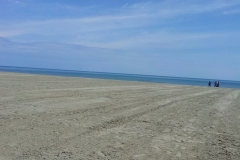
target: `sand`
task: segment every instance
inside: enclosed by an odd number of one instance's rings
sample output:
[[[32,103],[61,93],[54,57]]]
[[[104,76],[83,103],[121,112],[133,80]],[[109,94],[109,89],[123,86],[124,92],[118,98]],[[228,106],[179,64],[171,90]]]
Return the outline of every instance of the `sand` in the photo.
[[[185,159],[192,160],[196,159],[217,160],[240,159],[240,90],[234,89],[210,88],[204,87],[134,82],[80,78],[60,77],[14,73],[0,72],[0,159],[13,159],[22,160],[45,159],[49,160],[54,159],[100,159],[148,160]]]

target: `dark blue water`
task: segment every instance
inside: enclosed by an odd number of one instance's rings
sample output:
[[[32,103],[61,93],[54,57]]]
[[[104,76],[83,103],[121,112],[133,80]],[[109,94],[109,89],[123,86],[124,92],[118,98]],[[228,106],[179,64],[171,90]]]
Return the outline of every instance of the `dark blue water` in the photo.
[[[207,86],[209,81],[211,81],[213,86],[216,80],[210,79],[189,78],[177,77],[156,76],[148,75],[125,74],[112,73],[96,72],[77,71],[67,70],[46,69],[34,68],[11,67],[5,66],[0,66],[0,71],[13,72],[23,73],[36,74],[50,75],[59,76],[76,77],[95,78],[106,79],[121,80],[132,81],[151,82],[158,83],[179,84],[186,85],[203,86]],[[219,80],[220,82],[220,87],[225,88],[240,88],[240,81]]]

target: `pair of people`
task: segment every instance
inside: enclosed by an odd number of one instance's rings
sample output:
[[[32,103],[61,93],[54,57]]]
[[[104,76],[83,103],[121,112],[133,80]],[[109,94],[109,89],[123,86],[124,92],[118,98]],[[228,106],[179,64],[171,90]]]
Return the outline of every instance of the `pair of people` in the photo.
[[[219,81],[215,81],[215,83],[214,87],[219,87],[220,86],[220,82]]]
[[[214,86],[215,87],[219,87],[220,86],[220,82],[219,81],[215,81]],[[208,87],[211,87],[211,82],[209,80]]]

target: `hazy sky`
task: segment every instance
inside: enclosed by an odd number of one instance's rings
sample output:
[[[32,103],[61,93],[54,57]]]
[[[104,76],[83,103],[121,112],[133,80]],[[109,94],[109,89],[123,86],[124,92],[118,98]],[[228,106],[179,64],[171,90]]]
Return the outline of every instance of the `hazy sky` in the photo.
[[[0,0],[1,4],[0,17],[0,65],[64,69],[68,69],[90,71],[111,72],[186,77],[240,80],[240,0],[160,0],[156,1],[136,0],[55,0]]]

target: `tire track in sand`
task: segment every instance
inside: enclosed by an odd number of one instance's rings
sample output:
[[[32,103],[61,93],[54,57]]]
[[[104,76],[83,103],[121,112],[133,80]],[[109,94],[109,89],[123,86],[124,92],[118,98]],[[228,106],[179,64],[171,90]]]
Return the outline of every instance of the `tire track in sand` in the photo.
[[[129,115],[121,115],[115,118],[104,122],[95,126],[93,126],[89,127],[89,129],[73,137],[68,138],[64,140],[64,141],[68,143],[72,140],[73,140],[78,136],[83,136],[91,134],[95,132],[100,132],[105,130],[110,129],[124,125],[124,124],[129,122],[136,118],[155,111],[161,108],[171,104],[176,103],[180,101],[190,99],[199,96],[207,94],[211,94],[217,91],[215,90],[210,90],[206,91],[203,91],[201,92],[184,95],[179,96],[171,98],[161,101],[156,104],[157,106],[147,109],[138,113],[133,114]],[[146,108],[146,106],[144,106],[141,108]]]
[[[239,93],[240,91],[233,91],[233,92],[224,97],[221,97],[223,98],[219,100],[214,106],[214,108],[218,109],[221,113],[222,112],[228,109],[228,108],[239,95]]]
[[[236,104],[235,100],[240,97],[239,96],[240,91],[236,91],[230,92],[230,93],[220,98],[218,102],[213,105],[213,108],[218,110],[220,112],[221,120],[225,125],[225,132],[220,132],[214,131],[216,132],[205,132],[205,134],[212,134],[211,139],[207,139],[206,142],[207,142],[205,147],[202,151],[204,154],[201,155],[208,155],[209,159],[218,157],[218,159],[230,160],[235,158],[232,157],[239,157],[240,155],[240,146],[239,135],[234,135],[232,131],[233,128],[229,127],[228,125],[232,123],[233,123],[229,117],[230,116],[234,116],[230,113],[233,112],[232,108],[234,104]],[[203,160],[203,158],[200,154],[199,158]],[[236,127],[238,126],[235,123]]]

